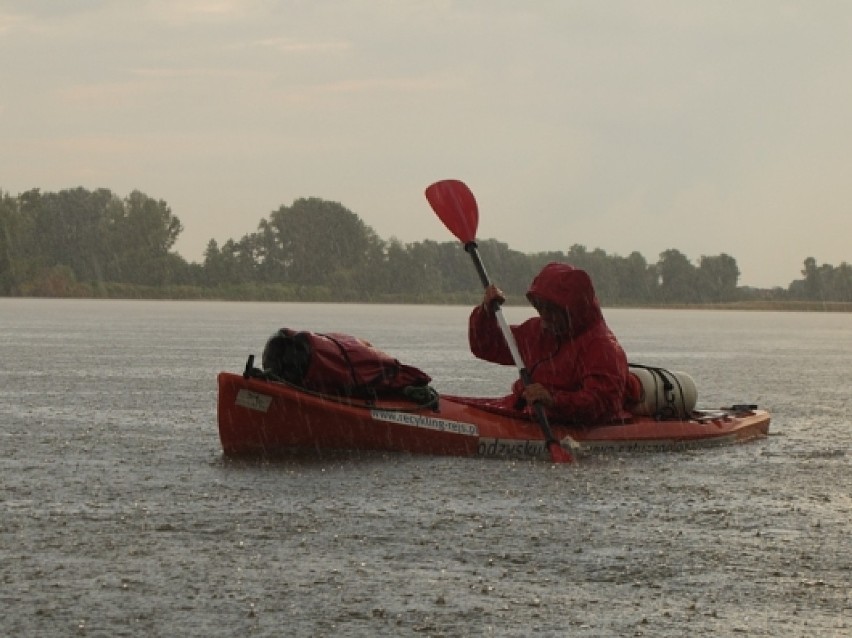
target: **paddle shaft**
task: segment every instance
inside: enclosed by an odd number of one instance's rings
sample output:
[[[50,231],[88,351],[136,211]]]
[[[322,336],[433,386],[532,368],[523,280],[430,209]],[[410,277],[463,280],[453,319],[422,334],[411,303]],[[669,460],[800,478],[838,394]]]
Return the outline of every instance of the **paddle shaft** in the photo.
[[[450,232],[460,240],[472,259],[484,287],[488,288],[491,283],[478,252],[475,239],[478,221],[478,210],[475,198],[467,185],[458,180],[443,180],[434,183],[425,190],[426,197],[435,212]],[[553,435],[543,406],[538,402],[532,403],[551,458],[555,463],[567,463],[573,461],[572,456]],[[493,310],[505,340],[519,373],[522,383],[526,387],[532,383],[531,376],[524,363],[510,328],[504,318],[499,304],[494,304]]]
[[[514,336],[504,316],[500,304],[495,304],[493,310],[495,316],[519,373],[521,379],[525,387],[531,384],[532,380],[531,376],[518,349]],[[534,402],[533,406],[548,448],[554,445],[561,447],[558,441],[553,434],[543,406],[538,402]],[[491,282],[479,254],[476,242],[471,241],[464,244],[464,250],[470,254],[484,288],[491,286]]]

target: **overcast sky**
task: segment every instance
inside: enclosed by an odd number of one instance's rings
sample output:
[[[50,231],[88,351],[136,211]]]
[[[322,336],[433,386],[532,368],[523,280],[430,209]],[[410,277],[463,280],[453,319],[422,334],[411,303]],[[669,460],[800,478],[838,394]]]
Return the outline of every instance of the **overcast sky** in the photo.
[[[107,188],[123,198],[135,189],[167,202],[185,227],[175,249],[189,261],[200,261],[209,240],[240,239],[279,206],[310,195],[338,202],[357,214],[383,238],[452,240],[422,197],[426,185],[448,176],[466,181],[480,202],[479,238],[496,238],[523,252],[569,249],[574,243],[624,256],[638,250],[652,264],[665,249],[676,248],[696,263],[701,255],[730,254],[741,268],[740,284],[783,288],[798,277],[806,256],[835,266],[852,259],[852,2],[823,0],[644,1],[372,0],[0,0],[0,188],[13,196],[30,189]]]

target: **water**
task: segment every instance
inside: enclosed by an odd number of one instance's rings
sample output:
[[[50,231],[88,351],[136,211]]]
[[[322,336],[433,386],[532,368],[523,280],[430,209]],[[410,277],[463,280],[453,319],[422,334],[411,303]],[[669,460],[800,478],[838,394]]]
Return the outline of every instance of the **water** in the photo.
[[[848,529],[852,507],[850,469],[852,358],[852,315],[607,309],[606,316],[634,362],[685,370],[696,379],[701,407],[752,401],[773,411],[772,435],[767,441],[715,450],[586,460],[574,466],[492,460],[350,455],[272,463],[230,463],[221,457],[215,422],[215,373],[241,370],[249,353],[260,354],[265,338],[280,326],[354,333],[430,373],[441,392],[478,395],[504,393],[515,372],[473,360],[465,347],[467,308],[445,307],[0,299],[0,566],[0,634],[19,636],[642,636],[843,636],[852,634],[852,565]],[[506,308],[509,321],[527,316],[521,308]]]

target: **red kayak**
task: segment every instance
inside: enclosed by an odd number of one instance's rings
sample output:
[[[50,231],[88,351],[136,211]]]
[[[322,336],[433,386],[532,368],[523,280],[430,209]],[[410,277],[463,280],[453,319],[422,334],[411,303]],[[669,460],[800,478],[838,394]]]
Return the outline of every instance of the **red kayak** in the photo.
[[[510,458],[550,458],[541,429],[535,421],[498,413],[469,403],[464,397],[442,396],[431,406],[419,405],[404,398],[364,400],[311,392],[287,383],[223,372],[218,375],[218,427],[224,454],[228,456],[272,457],[301,452],[345,450],[399,452],[412,454]],[[763,438],[768,434],[770,414],[751,405],[739,405],[715,410],[690,410],[688,418],[660,419],[648,416],[635,416],[625,422],[587,427],[552,424],[553,433],[563,446],[574,454],[619,454],[631,452],[662,452],[742,442]]]

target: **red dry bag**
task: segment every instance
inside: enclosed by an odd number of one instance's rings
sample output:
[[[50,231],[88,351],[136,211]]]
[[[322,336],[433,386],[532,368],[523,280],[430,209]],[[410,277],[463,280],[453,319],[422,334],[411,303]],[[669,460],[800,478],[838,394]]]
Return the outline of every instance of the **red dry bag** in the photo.
[[[349,396],[371,396],[399,392],[410,386],[427,386],[432,378],[417,368],[402,363],[390,355],[372,346],[369,342],[354,336],[341,333],[316,333],[283,328],[269,338],[264,349],[262,359],[263,369],[286,381],[313,391],[329,394],[341,394]]]

